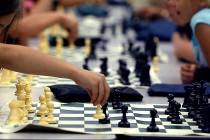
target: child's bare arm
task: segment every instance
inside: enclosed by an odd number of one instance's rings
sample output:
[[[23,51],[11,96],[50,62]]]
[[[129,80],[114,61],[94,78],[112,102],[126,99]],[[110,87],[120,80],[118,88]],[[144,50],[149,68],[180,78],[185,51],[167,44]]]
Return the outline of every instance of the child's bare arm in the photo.
[[[65,28],[67,28],[70,32],[69,31],[69,36],[72,40],[73,41],[75,40],[77,36],[77,32],[78,26],[77,20],[75,16],[71,14],[68,15],[56,12],[46,12],[48,13],[36,14],[27,16],[20,20],[16,27],[13,31],[13,36],[18,37],[23,37],[28,38],[34,36],[36,36],[42,31],[48,27],[49,27],[55,24],[59,24]]]
[[[0,44],[0,65],[1,67],[20,72],[32,74],[37,74],[42,75],[53,76],[62,78],[66,78],[74,80],[75,82],[87,90],[91,98],[91,102],[95,104],[93,105],[101,104],[103,105],[107,100],[109,96],[109,87],[103,75],[83,70],[65,62],[55,58],[49,55],[46,55],[27,47],[12,45]]]
[[[181,37],[179,33],[174,33],[172,40],[172,42],[175,52],[177,58],[179,59],[183,59],[188,61],[192,63],[196,63],[195,58],[193,52],[192,45],[191,41],[190,41],[186,39]]]
[[[206,24],[198,24],[196,27],[196,35],[200,44],[201,48],[202,48],[204,55],[208,63],[208,66],[210,66],[210,38],[209,40],[210,34],[210,26]]]

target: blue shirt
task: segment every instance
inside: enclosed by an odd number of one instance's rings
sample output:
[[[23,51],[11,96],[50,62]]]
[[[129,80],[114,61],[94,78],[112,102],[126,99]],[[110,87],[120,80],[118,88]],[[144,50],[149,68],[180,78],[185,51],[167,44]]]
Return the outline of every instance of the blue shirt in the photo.
[[[196,39],[196,35],[195,30],[197,25],[201,23],[204,24],[210,25],[210,9],[206,8],[204,9],[203,9],[199,11],[192,17],[191,22],[191,26],[193,33],[192,39],[193,49],[194,55],[196,59],[196,61],[199,66],[208,67],[208,65],[207,61],[204,56],[203,52],[197,38]]]

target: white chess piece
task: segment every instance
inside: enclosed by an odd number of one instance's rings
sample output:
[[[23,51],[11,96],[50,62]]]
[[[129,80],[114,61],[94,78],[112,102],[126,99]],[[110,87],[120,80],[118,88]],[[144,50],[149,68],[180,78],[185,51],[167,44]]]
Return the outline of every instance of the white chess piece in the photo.
[[[29,83],[31,86],[33,79],[33,75],[27,75],[26,79],[27,83]]]
[[[45,92],[46,103],[53,101],[52,100],[52,92]]]
[[[63,53],[63,41],[61,37],[57,37],[56,44],[56,57],[61,58]]]
[[[9,105],[10,111],[7,121],[7,124],[10,125],[21,125],[22,123],[22,121],[25,116],[23,115],[25,115],[23,110],[21,109],[25,106],[24,101],[12,100]]]
[[[41,108],[42,106],[46,106],[46,100],[44,95],[42,95],[39,97],[40,107]],[[38,116],[41,116],[42,113],[40,109],[37,113]],[[46,107],[45,114],[46,116],[47,113],[47,109]]]
[[[94,115],[94,118],[97,119],[104,119],[105,117],[105,115],[104,115],[100,105],[97,105],[96,112]]]
[[[54,117],[53,113],[54,109],[54,106],[52,102],[48,102],[47,104],[48,110],[48,115],[47,122],[50,124],[56,124],[57,122]]]
[[[0,82],[0,84],[4,85],[8,85],[11,84],[11,80],[10,77],[11,79],[10,74],[10,70],[4,69],[2,71]]]
[[[17,72],[13,71],[10,71],[10,75],[11,79],[10,77],[11,82],[15,82],[17,79]]]
[[[24,81],[20,79],[19,79],[17,84],[16,85],[17,90],[16,93],[17,96],[17,100],[23,101],[24,103],[24,107],[22,108],[24,112],[24,114],[23,123],[27,123],[28,121],[28,112],[26,108],[26,98],[25,87],[26,85]]]
[[[45,104],[44,104],[42,105],[41,105],[39,109],[40,115],[41,116],[39,122],[40,125],[47,125],[48,123],[47,124],[46,112],[47,108]]]
[[[158,73],[160,70],[160,65],[159,67],[160,63],[159,61],[160,61],[158,56],[157,56],[153,58],[152,62],[152,66],[155,73]]]
[[[30,84],[26,84],[25,90],[26,94],[26,108],[29,113],[34,113],[34,111],[32,105],[32,101],[31,88]]]
[[[85,39],[85,52],[88,56],[90,54],[91,50],[91,46],[92,44],[90,39]]]

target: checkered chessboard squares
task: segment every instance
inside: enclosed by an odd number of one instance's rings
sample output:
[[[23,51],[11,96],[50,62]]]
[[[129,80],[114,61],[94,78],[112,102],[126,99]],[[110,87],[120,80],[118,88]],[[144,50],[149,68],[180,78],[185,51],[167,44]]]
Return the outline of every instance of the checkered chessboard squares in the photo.
[[[150,132],[147,132],[147,128],[151,121],[150,110],[155,108],[158,112],[158,115],[156,119],[156,123],[160,130],[159,132],[156,132],[156,134],[169,135],[167,134],[174,135],[187,135],[191,134],[206,135],[210,135],[210,134],[205,134],[201,132],[201,131],[193,120],[187,117],[187,110],[182,108],[180,116],[183,121],[183,124],[173,124],[167,120],[167,115],[164,114],[167,105],[155,105],[149,104],[145,105],[139,104],[127,104],[128,106],[127,118],[131,125],[131,128],[122,128],[118,127],[118,123],[119,123],[122,117],[121,110],[114,110],[110,104],[109,104],[107,113],[110,118],[110,124],[100,124],[97,119],[94,119],[93,116],[96,112],[96,108],[92,104],[86,103],[85,104],[79,103],[73,103],[65,104],[55,103],[54,115],[59,124],[49,125],[57,128],[65,130],[83,133],[96,134],[154,134]],[[32,124],[38,124],[39,117],[35,115],[37,114],[39,108],[39,104],[33,104],[33,107],[36,112],[29,115],[29,119]]]

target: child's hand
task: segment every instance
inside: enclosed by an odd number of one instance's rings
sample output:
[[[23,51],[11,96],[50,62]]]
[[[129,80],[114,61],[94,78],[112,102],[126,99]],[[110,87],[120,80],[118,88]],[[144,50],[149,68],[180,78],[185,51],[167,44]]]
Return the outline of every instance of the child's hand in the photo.
[[[91,102],[95,105],[99,105],[97,104],[104,105],[106,103],[109,97],[110,93],[110,89],[106,81],[105,76],[101,74],[88,71],[84,70],[80,70],[82,71],[79,71],[79,75],[77,77],[75,81],[77,84],[81,86],[88,91],[89,96],[90,94]]]
[[[74,16],[76,15],[71,14],[65,15],[67,14],[62,14],[62,18],[61,25],[65,28],[66,28],[69,34],[69,40],[70,42],[74,42],[76,40],[78,33],[78,22],[76,17]]]
[[[185,84],[192,83],[193,79],[194,81],[194,76],[196,69],[196,65],[194,64],[185,64],[181,66],[181,78],[183,83]]]

